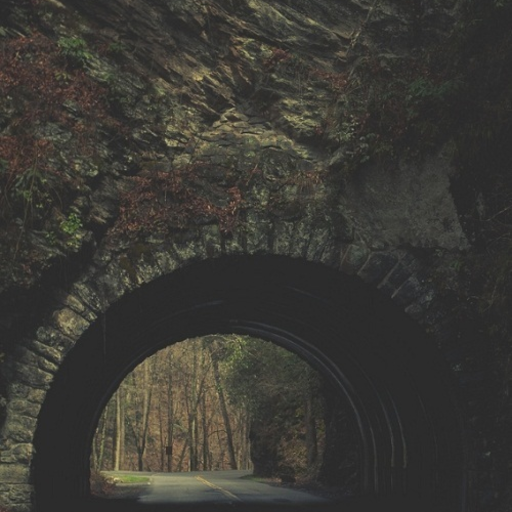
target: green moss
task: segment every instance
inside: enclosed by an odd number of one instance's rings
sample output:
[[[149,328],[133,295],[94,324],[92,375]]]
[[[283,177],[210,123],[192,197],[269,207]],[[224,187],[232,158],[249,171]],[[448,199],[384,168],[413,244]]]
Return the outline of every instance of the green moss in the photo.
[[[58,39],[57,44],[62,54],[67,60],[69,65],[82,67],[89,63],[94,55],[88,50],[87,42],[83,39],[78,37],[62,37]]]
[[[72,212],[60,223],[59,227],[62,234],[64,234],[64,242],[67,247],[75,251],[80,248],[83,238],[83,221],[77,212]]]

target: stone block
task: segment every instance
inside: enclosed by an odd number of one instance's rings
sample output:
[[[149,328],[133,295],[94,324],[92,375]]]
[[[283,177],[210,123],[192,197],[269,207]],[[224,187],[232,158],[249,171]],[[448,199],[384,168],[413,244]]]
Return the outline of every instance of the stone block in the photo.
[[[53,317],[56,327],[63,332],[63,334],[72,338],[77,338],[89,327],[90,323],[71,309],[67,308],[56,311],[53,315]]]
[[[20,354],[17,359],[20,363],[25,364],[30,366],[34,366],[48,373],[53,374],[58,370],[58,364],[39,354],[33,352],[24,347],[20,347],[19,354]]]
[[[398,304],[403,306],[407,305],[411,303],[417,299],[422,295],[424,291],[421,285],[416,276],[412,276],[400,286],[392,296],[392,299]]]
[[[161,271],[162,275],[168,274],[179,268],[179,261],[173,253],[168,251],[164,248],[157,250],[154,256],[156,263],[159,267]]]
[[[74,295],[67,293],[62,290],[56,290],[55,293],[55,297],[59,303],[63,306],[65,306],[82,315],[87,314],[87,309],[81,301]]]
[[[339,246],[336,240],[330,238],[328,242],[324,247],[318,261],[324,264],[329,267],[337,269],[339,252],[340,252]]]
[[[32,500],[30,499],[29,501],[21,503],[14,503],[9,506],[9,512],[33,512],[34,509],[32,504]]]
[[[102,274],[96,278],[95,283],[98,295],[102,297],[102,301],[105,308],[116,301],[126,293],[134,288],[134,282],[130,276],[130,271],[136,272],[131,265],[128,269],[123,269],[122,264],[117,261],[113,261]]]
[[[33,493],[33,486],[29,484],[14,484],[9,487],[8,496],[9,499],[12,504],[16,505],[14,508],[18,510],[20,509],[20,505],[25,506],[31,502],[31,498]]]
[[[59,357],[62,358],[75,343],[75,340],[69,337],[64,335],[61,331],[56,329],[52,327],[40,327],[37,331],[37,341],[46,346],[50,347],[54,349],[60,354]]]
[[[28,464],[31,462],[34,450],[32,443],[22,443],[13,446],[12,448],[0,451],[0,463],[15,464]]]
[[[50,364],[59,366],[62,361],[64,354],[59,350],[53,347],[47,345],[36,340],[30,341],[27,345],[27,349],[33,353],[37,356],[46,360],[50,362]]]
[[[269,242],[271,229],[271,225],[268,219],[260,217],[259,215],[254,212],[248,212],[245,226],[243,227],[245,240],[246,249],[249,254],[268,253],[269,251]]]
[[[37,418],[40,410],[41,405],[24,399],[12,399],[9,403],[8,407],[10,412],[15,415],[26,416],[33,418]]]
[[[46,397],[46,390],[44,389],[29,388],[29,391],[26,399],[35,404],[41,405],[44,401]]]
[[[32,443],[37,422],[36,419],[25,416],[19,416],[9,417],[4,428],[3,437],[11,443],[11,447],[17,444],[28,444]]]
[[[74,284],[71,290],[74,295],[81,301],[85,304],[95,312],[98,313],[103,310],[103,302],[99,295],[84,282],[80,282]]]
[[[239,231],[235,231],[232,235],[227,235],[223,236],[221,240],[221,244],[222,252],[227,255],[241,255],[246,254],[245,245],[243,237]]]
[[[310,245],[316,243],[312,240],[313,236],[311,224],[307,219],[302,219],[293,223],[293,231],[290,237],[290,255],[294,257],[308,259],[307,253]]]
[[[16,484],[0,483],[0,510],[5,510],[9,512],[32,512],[33,510],[32,499],[34,491],[32,485],[28,484]]]
[[[201,237],[205,252],[208,258],[212,258],[217,257],[221,255],[221,234],[218,225],[205,225],[200,228]]]
[[[0,481],[4,484],[29,484],[30,475],[30,471],[28,466],[23,464],[10,464],[0,463]]]
[[[310,239],[308,244],[306,256],[309,261],[320,261],[322,256],[328,247],[332,245],[331,234],[330,229],[326,226],[320,226],[317,228],[310,228]]]
[[[33,387],[41,389],[46,389],[53,380],[53,374],[50,373],[35,366],[20,363],[16,367],[15,371],[17,379],[22,383],[26,384]]]
[[[411,276],[413,272],[411,270],[401,259],[377,287],[384,293],[389,296],[392,296]]]
[[[32,387],[22,383],[16,382],[17,383],[13,383],[10,387],[10,394],[11,398],[26,398],[28,397],[30,392],[33,388]]]
[[[138,284],[142,285],[150,282],[161,275],[161,271],[158,265],[154,262],[150,262],[146,261],[146,258],[142,258],[135,264],[136,274],[136,279]]]
[[[199,230],[192,232],[186,237],[182,238],[177,236],[172,238],[172,247],[180,262],[188,262],[201,260],[207,258],[206,251],[199,237]]]
[[[395,254],[388,253],[373,253],[359,270],[356,274],[368,283],[375,283],[380,282],[390,273],[397,263],[398,260]]]
[[[289,256],[292,251],[293,238],[294,224],[290,222],[280,221],[275,221],[273,224],[273,228],[271,232],[271,237],[272,253],[280,255],[284,255]]]
[[[340,269],[347,274],[352,275],[357,273],[367,260],[369,255],[369,251],[366,245],[360,244],[350,244],[342,256],[340,265]]]
[[[404,310],[406,314],[416,321],[420,321],[424,315],[424,311],[422,307],[417,303],[413,303],[408,306]]]

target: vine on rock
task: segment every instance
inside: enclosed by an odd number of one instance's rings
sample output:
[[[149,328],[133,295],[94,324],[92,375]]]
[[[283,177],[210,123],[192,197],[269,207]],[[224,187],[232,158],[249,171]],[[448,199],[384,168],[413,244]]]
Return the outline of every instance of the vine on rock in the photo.
[[[74,202],[88,190],[88,176],[77,163],[82,160],[95,161],[99,139],[98,125],[107,131],[121,130],[119,123],[110,115],[106,90],[88,76],[84,67],[71,59],[62,42],[56,42],[34,29],[29,35],[3,38],[0,42],[0,95],[3,99],[0,108],[0,216],[3,226],[3,242],[0,257],[9,264],[8,271],[19,283],[30,282],[36,267],[41,267],[42,243],[63,252],[75,251],[81,244],[78,234],[71,245],[68,236],[60,227],[62,221],[67,218]],[[34,236],[40,240],[34,247]]]
[[[70,200],[65,196],[78,186],[79,177],[65,170],[56,162],[54,142],[51,137],[45,136],[45,125],[52,124],[69,131],[74,137],[72,143],[79,154],[89,156],[94,151],[95,133],[93,117],[96,123],[106,119],[105,91],[86,76],[83,70],[66,71],[61,53],[55,43],[41,34],[35,33],[29,37],[21,37],[4,42],[0,58],[0,92],[13,112],[10,124],[0,133],[1,188],[0,203],[0,214],[6,219],[18,216],[23,209],[24,225],[40,222],[54,205],[60,207]]]
[[[187,166],[174,169],[169,172],[161,171],[143,172],[136,176],[130,178],[131,186],[122,194],[119,215],[112,230],[113,234],[122,234],[133,236],[155,233],[165,234],[174,229],[183,229],[194,224],[218,224],[221,234],[230,235],[235,227],[239,213],[244,203],[241,190],[236,185],[231,187],[227,191],[229,199],[224,198],[221,204],[216,204],[210,199],[195,191],[193,184],[198,170],[212,165],[204,162],[197,162]]]

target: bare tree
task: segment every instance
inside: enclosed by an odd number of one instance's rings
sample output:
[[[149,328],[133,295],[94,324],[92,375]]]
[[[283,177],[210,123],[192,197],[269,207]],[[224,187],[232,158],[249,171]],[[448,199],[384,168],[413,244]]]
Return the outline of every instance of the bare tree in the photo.
[[[113,454],[113,467],[115,471],[119,471],[122,466],[123,453],[124,449],[125,429],[125,422],[124,411],[125,407],[123,401],[123,395],[124,395],[122,387],[120,387],[115,394],[115,403],[116,409],[114,438],[115,440]]]
[[[150,359],[146,359],[135,371],[131,374],[132,380],[131,393],[127,396],[132,398],[130,413],[125,416],[135,445],[137,456],[137,469],[142,472],[144,468],[144,456],[148,439],[149,423],[153,386],[151,372],[151,363]]]
[[[219,370],[218,352],[214,348],[215,339],[208,338],[204,344],[209,352],[211,358],[214,378],[215,380],[215,387],[217,391],[219,399],[220,407],[223,419],[227,437],[227,444],[231,469],[237,469],[237,465],[233,441],[233,437],[230,420],[226,404],[226,400]]]
[[[325,432],[331,437],[331,424],[327,429],[315,372],[296,356],[270,343],[236,335],[211,335],[174,344],[156,353],[144,361],[127,376],[104,410],[94,439],[92,465],[99,469],[116,469],[181,471],[236,468],[264,468],[266,473],[280,475],[284,470],[293,473],[307,470],[311,476],[311,467],[324,468]]]

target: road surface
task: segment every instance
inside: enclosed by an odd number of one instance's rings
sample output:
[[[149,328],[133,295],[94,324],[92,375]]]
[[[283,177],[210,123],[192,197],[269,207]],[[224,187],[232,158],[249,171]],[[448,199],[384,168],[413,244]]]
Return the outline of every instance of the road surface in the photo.
[[[230,507],[240,505],[243,509],[247,505],[268,505],[299,506],[328,504],[330,500],[304,491],[269,484],[250,478],[251,471],[230,470],[226,471],[215,471],[172,473],[108,472],[109,476],[123,475],[146,476],[151,480],[136,502],[142,507],[162,505],[198,506],[203,505],[226,505]]]
[[[279,504],[298,505],[327,503],[326,499],[298,490],[271,485],[248,478],[250,471],[233,471],[188,472],[184,473],[152,473],[147,491],[139,499],[140,504],[175,504],[186,505],[225,504],[229,505],[246,504]]]
[[[251,471],[214,471],[208,472],[169,473],[107,472],[109,476],[123,475],[148,476],[150,481],[136,501],[132,499],[112,499],[87,501],[76,512],[165,512],[171,511],[182,512],[287,512],[299,511],[304,512],[411,512],[439,512],[440,508],[423,497],[395,497],[383,498],[368,496],[357,496],[340,500],[329,500],[307,492],[268,484],[250,478]]]

